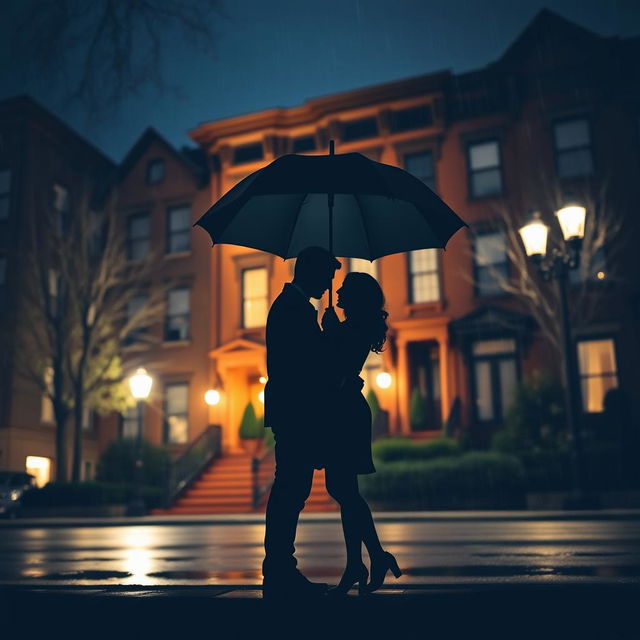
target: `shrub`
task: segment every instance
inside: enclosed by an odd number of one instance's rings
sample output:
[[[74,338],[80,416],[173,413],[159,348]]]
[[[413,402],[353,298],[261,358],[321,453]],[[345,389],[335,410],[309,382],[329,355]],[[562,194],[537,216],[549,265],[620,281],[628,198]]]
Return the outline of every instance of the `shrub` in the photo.
[[[461,452],[458,444],[455,440],[441,437],[425,442],[414,442],[406,438],[392,437],[394,438],[386,438],[375,441],[372,445],[372,452],[377,461],[384,462],[418,460],[428,460],[440,457],[457,455]]]
[[[134,479],[134,465],[136,458],[136,441],[130,437],[112,441],[99,460],[97,468],[96,479],[101,482],[116,483],[132,483]],[[170,455],[164,447],[160,447],[143,440],[142,445],[143,473],[143,485],[156,486],[164,486],[167,470],[170,464]]]
[[[411,426],[418,429],[426,427],[427,419],[427,410],[424,399],[418,388],[414,388],[411,394],[410,403],[410,422]]]
[[[523,508],[525,504],[525,476],[523,467],[519,460],[513,456],[492,452],[473,452],[458,456],[440,458],[426,461],[411,461],[395,462],[378,465],[378,473],[362,476],[360,483],[363,494],[367,499],[384,503],[387,508],[391,505],[396,508],[454,509],[469,508]]]
[[[257,418],[254,408],[250,401],[246,406],[242,417],[239,429],[239,435],[241,439],[251,439],[262,438],[264,435],[264,428],[262,425],[262,421]]]

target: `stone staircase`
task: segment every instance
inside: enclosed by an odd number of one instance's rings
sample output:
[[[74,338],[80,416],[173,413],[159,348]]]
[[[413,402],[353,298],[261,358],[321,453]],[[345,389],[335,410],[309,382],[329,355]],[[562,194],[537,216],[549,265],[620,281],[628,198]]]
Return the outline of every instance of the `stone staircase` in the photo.
[[[265,512],[268,493],[256,510],[252,510],[252,493],[251,456],[244,453],[226,455],[213,461],[182,493],[173,505],[167,509],[152,509],[151,515],[185,515],[226,514],[260,512]],[[316,470],[310,496],[305,505],[304,513],[337,511],[337,504],[327,495],[324,483],[324,470]]]

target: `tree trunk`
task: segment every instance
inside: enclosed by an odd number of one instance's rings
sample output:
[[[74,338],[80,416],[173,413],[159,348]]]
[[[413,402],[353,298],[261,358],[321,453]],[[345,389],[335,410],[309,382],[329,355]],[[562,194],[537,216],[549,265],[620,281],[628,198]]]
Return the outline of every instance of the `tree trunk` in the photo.
[[[55,406],[56,430],[56,482],[67,482],[68,477],[67,472],[67,411],[59,406]]]
[[[74,421],[73,448],[72,471],[72,482],[80,482],[82,449],[82,425],[83,403],[82,393],[76,390],[76,397],[74,411],[75,420]]]

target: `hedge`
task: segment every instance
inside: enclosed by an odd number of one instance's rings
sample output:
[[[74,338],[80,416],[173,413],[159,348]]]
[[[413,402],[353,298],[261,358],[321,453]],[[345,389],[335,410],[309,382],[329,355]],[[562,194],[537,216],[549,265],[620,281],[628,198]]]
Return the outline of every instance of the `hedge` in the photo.
[[[430,460],[436,458],[448,456],[455,456],[461,454],[461,449],[458,443],[454,439],[444,438],[438,438],[424,442],[417,443],[405,438],[394,437],[376,440],[372,445],[372,452],[376,461],[383,462],[418,460]]]

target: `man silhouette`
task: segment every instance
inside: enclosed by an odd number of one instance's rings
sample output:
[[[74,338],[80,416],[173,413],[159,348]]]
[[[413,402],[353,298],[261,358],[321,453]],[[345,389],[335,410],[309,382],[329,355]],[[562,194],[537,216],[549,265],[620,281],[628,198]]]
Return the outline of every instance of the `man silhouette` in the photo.
[[[263,563],[263,596],[283,595],[296,596],[322,595],[327,590],[327,584],[310,582],[297,568],[294,543],[299,515],[311,490],[314,469],[323,467],[322,439],[317,432],[325,427],[330,406],[327,395],[332,387],[327,350],[323,344],[323,334],[317,322],[317,313],[309,298],[319,299],[330,286],[335,271],[342,266],[326,249],[310,246],[298,254],[292,282],[286,284],[269,311],[266,328],[267,367],[268,379],[265,388],[264,425],[272,428],[275,439],[275,477],[266,509],[265,556]],[[323,328],[338,321],[332,309],[322,317]]]

